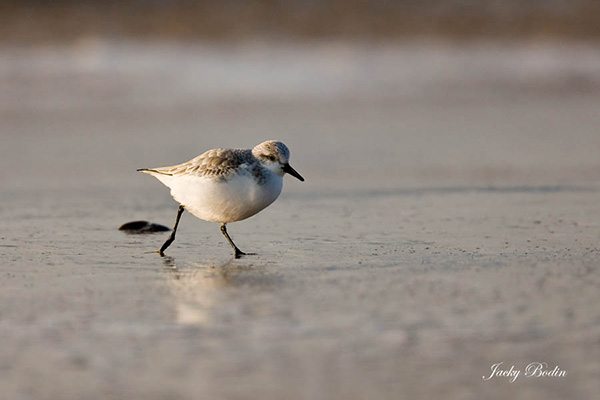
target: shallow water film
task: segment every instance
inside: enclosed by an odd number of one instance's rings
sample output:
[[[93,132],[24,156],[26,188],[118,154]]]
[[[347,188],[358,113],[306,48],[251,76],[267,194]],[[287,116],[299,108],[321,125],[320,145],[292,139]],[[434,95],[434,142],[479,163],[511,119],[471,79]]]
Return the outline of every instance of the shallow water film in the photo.
[[[296,45],[267,42],[224,45],[91,41],[59,46],[9,47],[0,52],[0,224],[0,390],[6,399],[388,399],[411,398],[480,399],[590,399],[600,391],[600,251],[600,60],[597,46],[547,43],[533,45],[404,43],[390,45],[327,43]],[[141,220],[172,227],[178,206],[159,181],[136,172],[136,168],[178,164],[214,147],[249,148],[267,139],[279,139],[290,147],[292,165],[307,181],[286,177],[280,199],[256,216],[227,227],[239,248],[258,254],[235,260],[217,225],[183,214],[176,239],[162,258],[156,252],[170,233],[132,234],[117,230],[124,223]]]

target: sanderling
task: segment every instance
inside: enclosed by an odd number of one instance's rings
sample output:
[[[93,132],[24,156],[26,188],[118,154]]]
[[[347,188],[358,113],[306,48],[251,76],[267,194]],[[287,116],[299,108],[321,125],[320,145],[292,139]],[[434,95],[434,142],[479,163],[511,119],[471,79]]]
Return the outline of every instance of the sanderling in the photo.
[[[251,253],[244,253],[236,246],[228,234],[226,228],[227,223],[243,220],[256,214],[274,202],[281,192],[285,172],[304,182],[304,178],[289,165],[290,150],[281,142],[272,140],[263,142],[252,149],[227,149],[219,148],[210,150],[184,163],[178,165],[158,168],[138,169],[138,171],[152,175],[171,189],[171,195],[180,204],[172,233],[159,250],[161,256],[174,240],[179,221],[184,210],[187,210],[199,219],[221,223],[221,231],[235,252],[235,258]]]

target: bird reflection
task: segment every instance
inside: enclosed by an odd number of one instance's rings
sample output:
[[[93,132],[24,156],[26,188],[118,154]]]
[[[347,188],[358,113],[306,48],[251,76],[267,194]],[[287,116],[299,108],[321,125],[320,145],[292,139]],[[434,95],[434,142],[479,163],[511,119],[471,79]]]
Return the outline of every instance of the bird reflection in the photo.
[[[239,264],[238,260],[232,259],[220,264],[190,262],[186,263],[176,262],[175,258],[168,256],[161,257],[164,266],[164,270],[168,275],[167,283],[175,304],[176,322],[185,325],[199,325],[209,323],[212,310],[228,295],[224,289],[229,288],[249,285],[260,290],[271,286],[275,281],[274,277],[264,273],[264,268],[256,267],[252,264]]]

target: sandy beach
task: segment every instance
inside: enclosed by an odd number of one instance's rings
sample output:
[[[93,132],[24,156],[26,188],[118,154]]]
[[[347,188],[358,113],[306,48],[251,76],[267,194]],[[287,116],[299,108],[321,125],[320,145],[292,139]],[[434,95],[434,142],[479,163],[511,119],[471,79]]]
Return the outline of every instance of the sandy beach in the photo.
[[[326,45],[293,47],[262,43],[219,50],[210,46],[121,44],[93,42],[70,47],[7,48],[0,55],[0,213],[0,337],[0,390],[6,399],[345,399],[590,399],[600,391],[600,269],[600,130],[600,65],[595,46],[550,45],[448,48],[437,44],[403,45],[383,47]],[[281,197],[259,215],[228,227],[239,247],[259,254],[235,261],[217,226],[184,213],[175,243],[161,259],[155,252],[168,234],[132,235],[116,230],[125,222],[141,219],[172,226],[177,207],[164,186],[135,169],[183,162],[213,147],[250,147],[266,139],[280,139],[290,147],[292,164],[307,180],[286,179]],[[566,371],[565,376],[527,377],[524,372],[531,362]],[[513,383],[508,376],[486,379],[497,362],[504,368],[523,371]],[[436,65],[452,65],[440,76]]]

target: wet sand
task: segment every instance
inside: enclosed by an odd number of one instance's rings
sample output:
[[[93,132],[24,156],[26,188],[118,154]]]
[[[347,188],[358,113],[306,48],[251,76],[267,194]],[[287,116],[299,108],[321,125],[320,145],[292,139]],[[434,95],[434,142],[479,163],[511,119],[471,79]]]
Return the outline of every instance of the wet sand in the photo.
[[[594,91],[566,91],[559,85],[497,89],[494,83],[477,91],[453,80],[453,94],[373,96],[369,80],[359,83],[348,75],[345,90],[294,92],[281,99],[269,92],[257,99],[226,97],[200,102],[197,92],[164,104],[138,101],[154,91],[133,91],[131,103],[91,98],[101,90],[111,100],[127,70],[104,87],[71,71],[32,81],[5,67],[2,83],[10,81],[11,94],[2,94],[0,165],[0,256],[2,260],[0,286],[0,391],[9,399],[193,399],[393,399],[404,398],[505,399],[588,399],[600,391],[600,309],[598,305],[600,220],[599,95]],[[228,226],[230,234],[241,248],[259,254],[235,261],[217,226],[184,214],[176,240],[163,259],[154,253],[168,234],[130,235],[116,230],[124,222],[143,219],[171,226],[178,206],[158,181],[135,172],[135,168],[179,163],[213,147],[249,147],[269,137],[280,139],[290,146],[293,165],[307,180],[303,183],[287,178],[279,200],[254,218]],[[567,371],[566,377],[481,379],[496,362],[522,370],[534,361]],[[94,87],[81,100],[66,86],[78,77]],[[142,56],[139,70],[161,71]]]

